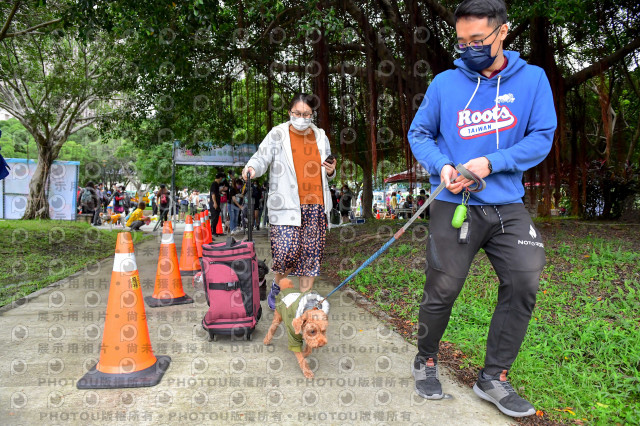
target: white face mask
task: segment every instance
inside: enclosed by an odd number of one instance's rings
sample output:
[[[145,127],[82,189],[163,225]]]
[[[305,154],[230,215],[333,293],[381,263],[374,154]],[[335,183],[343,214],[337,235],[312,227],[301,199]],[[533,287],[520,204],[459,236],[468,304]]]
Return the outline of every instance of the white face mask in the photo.
[[[296,130],[300,131],[304,131],[309,128],[309,127],[311,123],[311,118],[307,118],[301,117],[297,118],[290,115],[290,119],[291,123]]]

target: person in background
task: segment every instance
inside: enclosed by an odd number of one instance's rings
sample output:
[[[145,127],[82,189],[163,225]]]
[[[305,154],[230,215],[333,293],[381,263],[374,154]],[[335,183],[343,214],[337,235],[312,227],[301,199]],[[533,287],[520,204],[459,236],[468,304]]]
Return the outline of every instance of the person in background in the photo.
[[[170,198],[170,194],[165,185],[161,183],[157,196],[157,200],[160,216],[160,226],[163,226],[164,221],[168,220],[168,215],[171,202]]]
[[[179,221],[184,223],[186,214],[188,214],[189,200],[189,193],[187,188],[185,187],[183,190],[178,192],[179,198]]]
[[[395,214],[396,211],[398,206],[398,198],[396,192],[392,192],[390,199],[390,213]]]
[[[106,212],[107,200],[106,194],[103,182],[99,183],[96,189],[96,192],[99,198],[99,204],[96,208],[101,212]]]
[[[83,189],[83,188],[79,186],[77,187],[76,200],[76,205],[77,213],[82,213],[81,196]]]
[[[252,181],[251,195],[253,199],[252,201],[253,205],[253,212],[248,213],[254,215],[253,226],[255,230],[259,230],[260,228],[259,214],[260,210],[260,205],[262,197],[262,190],[261,186],[256,183],[257,182]]]
[[[189,198],[190,215],[195,216],[198,210],[199,202],[199,193],[197,190],[193,190]]]
[[[80,196],[80,201],[82,208],[83,214],[91,214],[92,218],[91,225],[98,225],[101,202],[97,189],[92,181],[88,181],[85,187]]]
[[[218,223],[220,219],[222,210],[221,191],[221,185],[225,176],[223,172],[218,172],[216,176],[210,187],[209,203],[211,218],[210,217],[211,233],[213,237],[221,235],[216,232]]]
[[[339,204],[342,221],[342,223],[349,223],[350,219],[349,215],[351,211],[351,207],[353,195],[348,185],[344,184],[342,190]]]
[[[235,179],[235,180],[232,186],[229,190],[229,205],[230,227],[230,233],[237,232],[236,229],[238,226],[238,222],[242,208],[243,199],[242,190],[243,183],[241,179]]]
[[[223,226],[223,230],[228,230],[229,225],[228,220],[229,222],[229,218],[228,205],[229,207],[228,198],[228,194],[229,188],[228,181],[224,177],[224,173],[222,173],[223,179],[220,184],[220,213],[221,221]]]
[[[131,198],[130,194],[126,191],[124,186],[121,186],[121,191],[123,192],[124,198],[123,202],[124,212],[125,216],[129,215],[130,210],[131,206]]]
[[[155,216],[158,214],[157,195],[157,191],[151,191],[149,195],[149,199],[151,203],[152,209],[152,215]]]
[[[116,188],[114,194],[113,192],[114,206],[114,213],[116,214],[120,214],[124,212],[124,195],[121,191],[120,188]]]
[[[426,202],[428,197],[426,196],[426,192],[424,189],[420,189],[419,195],[417,198],[417,207],[418,209],[423,206]],[[428,213],[429,207],[428,207],[420,214],[420,218],[424,219],[428,217]]]
[[[262,216],[262,226],[265,227],[269,224],[268,209],[268,199],[269,185],[266,181],[263,185],[263,191],[262,189],[263,196],[262,198],[260,215]]]
[[[149,224],[150,218],[144,215],[144,210],[146,206],[144,201],[139,202],[137,207],[132,213],[126,223],[126,227],[130,227],[131,231],[141,231],[140,227],[145,224]]]

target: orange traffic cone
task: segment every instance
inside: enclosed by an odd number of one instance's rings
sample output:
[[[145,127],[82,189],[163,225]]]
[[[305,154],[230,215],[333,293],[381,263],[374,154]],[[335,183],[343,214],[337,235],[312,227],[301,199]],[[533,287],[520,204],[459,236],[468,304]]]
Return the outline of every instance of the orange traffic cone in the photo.
[[[222,225],[222,219],[220,214],[218,222],[216,229],[216,233],[219,235],[223,235],[224,233]]]
[[[170,223],[168,221],[164,223],[156,276],[155,287],[153,295],[143,298],[149,307],[157,307],[193,303],[193,299],[184,293],[182,284],[182,280],[179,269],[177,252]]]
[[[194,233],[197,251],[198,258],[202,257],[202,245],[204,240],[203,236],[203,232],[200,220],[199,219],[197,215],[193,225],[194,229]]]
[[[376,215],[376,219],[380,219],[380,215],[379,210]]]
[[[123,232],[118,234],[106,312],[102,344],[98,363],[77,382],[77,389],[125,388],[154,386],[159,383],[169,366],[171,358],[167,356],[154,356],[151,344],[142,295],[138,270],[135,258],[131,233]]]
[[[207,233],[207,244],[211,244],[213,242],[211,225],[210,218],[210,212],[206,209],[204,213],[205,214],[206,226],[205,226]]]
[[[212,242],[212,239],[210,227],[208,224],[208,220],[206,211],[200,214],[201,218],[201,228],[203,232],[203,244],[208,244]]]
[[[179,260],[179,268],[182,275],[192,275],[199,271],[200,271],[200,264],[198,258],[195,236],[194,237],[193,221],[191,216],[187,214],[185,221],[185,226],[182,243],[180,259]]]

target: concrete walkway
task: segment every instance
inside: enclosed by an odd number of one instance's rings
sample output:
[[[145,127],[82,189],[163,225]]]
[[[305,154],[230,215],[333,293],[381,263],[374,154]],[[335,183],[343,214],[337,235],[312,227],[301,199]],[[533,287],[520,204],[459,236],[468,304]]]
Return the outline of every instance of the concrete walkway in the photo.
[[[222,337],[212,343],[199,323],[207,309],[203,290],[193,290],[191,277],[183,277],[184,290],[195,299],[195,304],[153,309],[145,306],[154,354],[171,356],[172,362],[161,383],[151,388],[103,390],[77,390],[75,384],[98,359],[113,260],[109,258],[37,293],[0,310],[0,365],[0,423],[4,425],[63,424],[218,424],[262,423],[273,424],[391,424],[458,425],[513,424],[513,420],[501,414],[494,406],[479,399],[470,389],[455,383],[446,371],[440,371],[444,389],[452,398],[439,401],[426,401],[415,394],[409,367],[417,349],[375,317],[361,308],[343,291],[332,296],[327,346],[310,355],[310,365],[315,372],[315,379],[305,379],[286,343],[286,338],[281,326],[270,347],[261,343],[273,316],[263,301],[264,315],[250,341]],[[152,294],[160,241],[156,238],[136,246],[136,257],[144,295]],[[255,233],[258,256],[270,263],[270,251],[266,230]],[[315,287],[322,295],[334,287],[320,278]],[[178,250],[183,226],[178,225],[176,231]],[[144,226],[145,232],[150,232],[152,226]]]

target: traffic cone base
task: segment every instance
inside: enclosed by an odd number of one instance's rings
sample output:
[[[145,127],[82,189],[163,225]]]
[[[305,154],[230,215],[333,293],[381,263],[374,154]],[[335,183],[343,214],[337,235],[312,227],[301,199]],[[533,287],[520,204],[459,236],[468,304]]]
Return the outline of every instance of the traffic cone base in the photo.
[[[164,374],[170,366],[171,358],[168,356],[158,355],[154,364],[147,368],[136,372],[118,374],[104,373],[96,369],[97,365],[91,368],[77,383],[77,389],[102,389],[125,388],[148,387],[155,386],[161,381]]]
[[[170,306],[174,305],[187,304],[194,303],[193,299],[189,296],[185,294],[184,296],[178,298],[158,299],[151,296],[146,296],[144,299],[147,305],[152,308]]]

